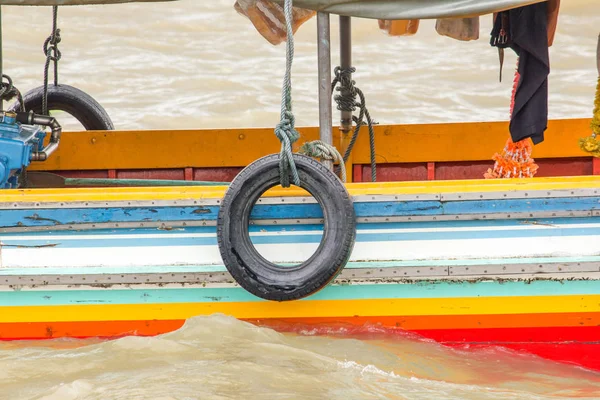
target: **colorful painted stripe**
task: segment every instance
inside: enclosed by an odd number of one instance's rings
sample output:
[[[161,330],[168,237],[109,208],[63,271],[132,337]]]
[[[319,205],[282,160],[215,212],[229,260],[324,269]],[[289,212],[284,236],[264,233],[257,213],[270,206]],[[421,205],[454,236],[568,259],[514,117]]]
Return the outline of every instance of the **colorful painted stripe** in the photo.
[[[541,223],[535,221],[528,223],[520,221],[508,221],[512,224],[487,224],[483,226],[477,222],[455,227],[433,226],[425,228],[417,228],[407,223],[359,224],[357,228],[357,242],[380,242],[418,240],[424,241],[486,239],[538,237],[600,236],[600,224],[596,218],[579,219],[579,223],[568,221],[545,220]],[[84,233],[77,231],[58,232],[53,234],[41,233],[0,234],[3,247],[39,247],[68,248],[158,246],[188,246],[217,245],[216,232],[215,227],[188,227],[173,231],[161,231],[154,229],[131,229],[123,232],[109,231]],[[266,244],[276,244],[320,243],[323,233],[321,225],[311,225],[303,226],[285,225],[281,226],[250,227],[250,238],[255,245]]]
[[[346,184],[351,196],[368,195],[427,194],[469,192],[507,192],[527,189],[528,191],[547,190],[597,189],[600,185],[600,178],[596,176],[586,176],[582,177],[562,177],[503,180],[489,180],[406,182],[364,183]],[[194,199],[221,199],[227,187],[184,187],[130,188],[79,188],[7,190],[3,192],[2,203],[22,202],[35,203],[47,203],[85,201],[99,201],[103,202],[120,201],[148,201]],[[297,189],[280,189],[272,189],[264,195],[270,197],[287,197],[308,196],[307,192]]]
[[[578,257],[523,257],[512,259],[460,259],[385,261],[374,261],[370,262],[350,261],[343,270],[369,269],[378,270],[406,267],[417,269],[424,267],[466,267],[487,265],[491,267],[508,265],[515,266],[542,265],[548,267],[570,265],[589,265],[587,272],[594,272],[600,269],[600,256],[582,256]],[[160,274],[181,273],[196,274],[227,273],[226,267],[222,264],[205,264],[203,265],[174,265],[138,266],[132,267],[122,266],[90,266],[79,269],[75,267],[5,267],[0,270],[0,283],[2,282],[1,277],[12,276],[48,276],[71,275],[79,273],[89,275],[149,274]]]
[[[482,200],[474,201],[401,201],[354,203],[357,218],[369,218],[419,216],[502,214],[570,212],[589,212],[600,209],[600,196],[598,197],[579,197],[535,199]],[[53,226],[78,224],[147,222],[215,221],[218,214],[218,206],[203,206],[191,207],[187,206],[151,207],[134,206],[130,207],[30,209],[8,209],[0,210],[0,228]],[[253,209],[251,218],[257,220],[302,219],[323,219],[322,210],[318,204],[283,204],[281,205],[256,205]]]
[[[215,302],[128,304],[106,304],[47,306],[3,306],[0,310],[0,323],[14,322],[95,321],[113,320],[186,319],[194,316],[221,313],[242,319],[340,317],[389,315],[396,316],[480,315],[555,313],[600,312],[600,295],[572,296],[525,296],[468,298],[447,298],[336,300],[313,300],[282,303],[266,302]]]
[[[306,299],[294,302],[277,303],[267,302],[238,287],[223,288],[191,287],[167,288],[140,288],[116,289],[108,288],[87,290],[72,288],[54,289],[50,286],[28,289],[0,291],[0,307],[13,306],[60,306],[94,304],[99,305],[189,304],[196,303],[226,304],[240,303],[243,310],[251,307],[250,303],[261,303],[261,307],[280,310],[296,310],[299,305],[316,301],[325,304],[329,301],[342,302],[352,300],[359,302],[363,300],[392,301],[417,301],[424,299],[442,304],[446,300],[478,301],[487,297],[500,298],[519,298],[556,297],[552,302],[558,302],[561,297],[588,297],[600,296],[600,281],[590,280],[571,280],[565,281],[551,280],[509,281],[501,282],[489,280],[481,280],[475,283],[456,281],[425,281],[418,283],[395,283],[332,285]],[[386,315],[381,313],[375,314],[378,310],[372,310],[366,315]],[[336,308],[326,307],[335,316],[341,316],[334,312]],[[548,304],[548,309],[542,312],[552,312],[553,304]],[[304,305],[301,309],[309,309],[311,305]],[[288,314],[287,318],[294,317]]]
[[[477,260],[483,264],[489,259],[506,259],[508,264],[521,258],[533,259],[554,257],[574,259],[598,255],[598,239],[600,235],[600,224],[596,217],[566,219],[562,218],[526,221],[510,220],[410,223],[359,224],[351,261],[387,261],[402,260],[413,266],[425,265],[422,260],[433,260],[427,265],[436,266],[442,260]],[[172,230],[144,229],[145,228],[90,231],[39,232],[0,234],[0,268],[85,268],[71,273],[87,273],[87,268],[149,267],[166,266],[165,272],[169,272],[169,266],[184,266],[222,265],[214,227],[186,227]],[[250,229],[251,241],[266,259],[282,263],[306,260],[316,249],[322,237],[321,227],[317,225],[285,226],[255,226]],[[364,264],[366,268],[379,266]]]

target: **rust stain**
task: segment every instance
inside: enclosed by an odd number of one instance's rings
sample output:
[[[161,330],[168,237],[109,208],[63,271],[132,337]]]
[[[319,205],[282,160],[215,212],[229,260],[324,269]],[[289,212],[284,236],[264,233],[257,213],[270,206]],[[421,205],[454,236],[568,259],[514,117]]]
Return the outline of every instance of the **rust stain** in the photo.
[[[54,333],[52,328],[49,324],[47,327],[46,325],[46,337],[51,338],[53,337]]]

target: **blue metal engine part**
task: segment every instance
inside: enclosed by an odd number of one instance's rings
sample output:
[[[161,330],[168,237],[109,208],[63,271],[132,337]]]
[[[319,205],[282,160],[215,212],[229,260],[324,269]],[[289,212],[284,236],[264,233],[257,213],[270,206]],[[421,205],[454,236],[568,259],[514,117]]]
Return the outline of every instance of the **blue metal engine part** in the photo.
[[[0,111],[0,189],[4,189],[17,188],[19,183],[19,177],[32,160],[32,153],[43,150],[43,144],[46,133],[45,129],[39,126],[23,124],[17,122],[17,115],[14,113]]]

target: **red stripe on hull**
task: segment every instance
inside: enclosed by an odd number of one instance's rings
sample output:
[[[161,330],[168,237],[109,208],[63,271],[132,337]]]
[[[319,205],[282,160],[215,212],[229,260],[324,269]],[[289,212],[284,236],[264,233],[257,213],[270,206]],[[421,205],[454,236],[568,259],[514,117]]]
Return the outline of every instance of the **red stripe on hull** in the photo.
[[[585,343],[594,342],[600,343],[600,326],[582,326],[578,327],[554,327],[532,328],[495,328],[473,329],[444,329],[414,330],[415,333],[442,343],[454,342],[461,343],[507,343],[574,342],[581,342]]]

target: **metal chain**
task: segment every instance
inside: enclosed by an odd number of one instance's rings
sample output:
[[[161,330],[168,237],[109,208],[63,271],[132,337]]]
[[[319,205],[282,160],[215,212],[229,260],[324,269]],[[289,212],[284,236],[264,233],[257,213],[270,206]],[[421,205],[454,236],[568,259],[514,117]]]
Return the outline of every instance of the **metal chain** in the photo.
[[[53,6],[53,24],[52,33],[45,41],[43,47],[44,54],[46,55],[46,60],[44,70],[44,90],[42,102],[42,114],[49,115],[47,102],[48,90],[48,79],[50,63],[53,60],[54,74],[54,86],[58,85],[58,62],[61,58],[61,53],[57,46],[61,42],[60,29],[57,28],[58,6]]]
[[[14,86],[11,78],[7,75],[3,73],[0,83],[0,103],[3,101],[8,101],[15,97],[16,97],[19,105],[19,111],[25,112],[24,102],[22,96],[21,92]]]
[[[370,144],[371,181],[376,182],[377,173],[376,168],[375,136],[373,127],[374,123],[366,106],[365,96],[361,90],[355,86],[355,81],[351,79],[352,74],[357,70],[353,67],[344,70],[340,67],[336,67],[334,71],[335,77],[332,83],[332,95],[335,90],[341,93],[333,97],[337,104],[337,109],[341,111],[355,111],[358,106],[360,115],[351,117],[356,124],[351,139],[343,157],[344,162],[347,162],[354,146],[361,128],[364,124],[368,125]],[[359,102],[355,101],[357,96],[359,97]],[[340,86],[336,87],[339,82]],[[366,117],[366,124],[364,120]]]
[[[0,99],[5,100],[8,95],[13,89],[13,84],[12,80],[8,75],[4,74],[0,77]]]

